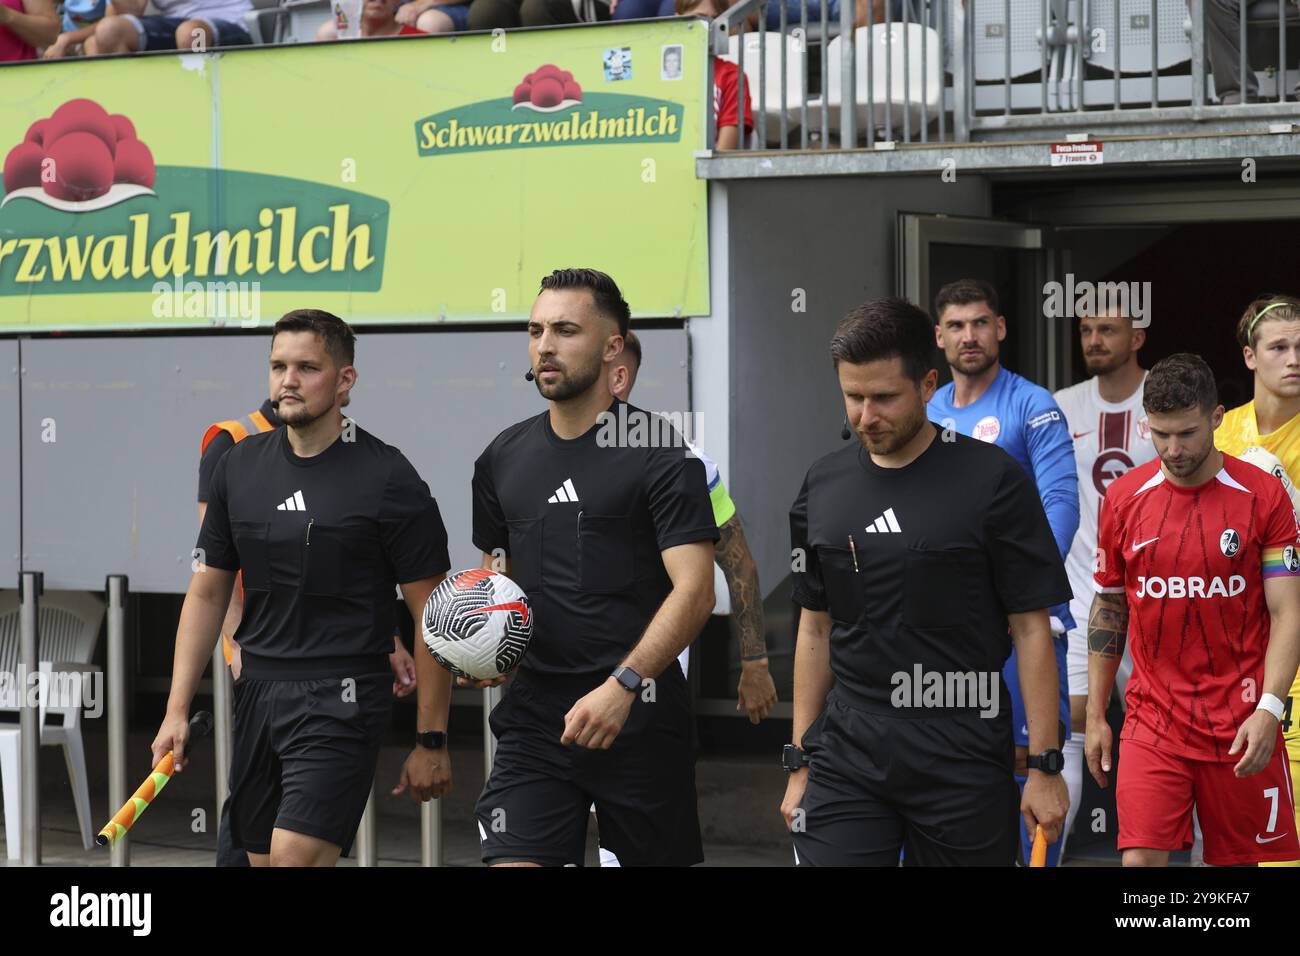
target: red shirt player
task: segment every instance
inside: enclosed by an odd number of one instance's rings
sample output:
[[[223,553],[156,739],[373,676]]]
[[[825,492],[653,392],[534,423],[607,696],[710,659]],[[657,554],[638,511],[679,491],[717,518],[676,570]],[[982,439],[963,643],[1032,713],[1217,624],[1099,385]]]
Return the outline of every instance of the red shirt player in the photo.
[[[1094,599],[1089,618],[1089,686],[1085,746],[1089,769],[1102,788],[1111,765],[1112,736],[1104,714],[1126,638],[1130,638],[1134,672],[1128,685],[1117,783],[1118,845],[1125,865],[1167,865],[1169,852],[1192,846],[1192,811],[1195,804],[1204,836],[1204,862],[1217,866],[1291,860],[1300,856],[1285,749],[1281,745],[1282,702],[1300,664],[1300,530],[1286,490],[1272,474],[1214,449],[1213,432],[1223,418],[1212,373],[1202,358],[1184,353],[1164,359],[1149,372],[1143,399],[1159,459],[1135,468],[1110,484],[1100,517]]]

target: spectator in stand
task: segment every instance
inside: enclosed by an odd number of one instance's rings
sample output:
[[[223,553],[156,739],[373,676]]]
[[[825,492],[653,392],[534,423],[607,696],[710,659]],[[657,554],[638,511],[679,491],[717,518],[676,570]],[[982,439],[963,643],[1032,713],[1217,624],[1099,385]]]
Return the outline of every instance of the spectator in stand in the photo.
[[[524,26],[539,26],[575,24],[580,22],[572,0],[472,0],[469,19],[470,29],[475,30],[509,29]],[[593,8],[598,21],[608,21],[610,17],[610,8],[605,0],[597,0]]]
[[[642,19],[671,17],[675,15],[675,0],[611,0],[610,7],[613,20],[619,20]]]
[[[433,34],[465,31],[469,29],[469,20],[470,2],[448,3],[443,0],[407,0],[398,7],[396,14],[397,21],[402,24],[415,27],[420,32]]]
[[[714,112],[717,125],[716,150],[733,150],[742,146],[736,123],[739,86],[739,70],[736,64],[715,55],[713,59],[714,81]],[[675,0],[675,12],[677,16],[699,16],[711,19],[720,15],[731,5],[730,0]],[[745,92],[744,113],[745,135],[753,131],[753,122],[750,93],[747,83]]]
[[[1240,16],[1241,0],[1208,0],[1205,4],[1205,46],[1213,78],[1215,92],[1221,105],[1234,105],[1259,102],[1259,82],[1254,68],[1249,61],[1249,52],[1245,66],[1245,91],[1241,89],[1241,76],[1240,72],[1241,52]]]
[[[114,0],[109,6],[109,13],[96,25],[94,33],[85,40],[84,49],[88,55],[111,55],[158,50],[200,50],[253,44],[244,24],[245,15],[253,10],[249,0],[152,0],[158,15],[143,15],[149,0]]]
[[[82,53],[82,43],[93,34],[99,21],[106,15],[108,8],[107,0],[66,0],[62,5],[61,31],[55,42],[44,50],[44,58],[52,59]]]
[[[0,0],[0,62],[37,59],[37,49],[55,43],[59,30],[59,23],[54,0]]]
[[[469,22],[469,3],[446,4],[431,0],[412,0],[404,3],[400,0],[366,0],[361,18],[361,37],[397,36],[455,32],[467,29]],[[336,23],[332,18],[322,23],[315,36],[317,41],[329,41],[338,39]]]

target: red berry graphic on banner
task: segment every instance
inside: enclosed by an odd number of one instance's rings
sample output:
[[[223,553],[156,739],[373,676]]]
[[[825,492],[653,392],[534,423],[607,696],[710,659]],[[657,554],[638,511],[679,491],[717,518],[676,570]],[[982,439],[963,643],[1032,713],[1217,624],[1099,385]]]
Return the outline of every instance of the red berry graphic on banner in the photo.
[[[6,157],[3,168],[3,179],[4,187],[7,192],[26,187],[40,186],[41,163],[44,157],[44,150],[34,142],[26,141],[13,148]]]
[[[531,100],[534,106],[541,108],[548,108],[558,106],[564,98],[564,92],[562,83],[556,76],[545,75],[533,82]]]
[[[109,117],[115,128],[118,142],[129,140],[134,140],[137,138],[135,129],[133,123],[126,117],[120,114],[114,114]]]
[[[61,135],[45,153],[54,164],[54,181],[41,183],[45,192],[54,198],[72,201],[85,201],[105,194],[113,183],[114,160],[105,141],[93,133],[77,130]]]
[[[521,82],[514,88],[512,96],[512,108],[525,107],[547,112],[554,111],[581,101],[582,90],[569,71],[562,70],[553,64],[544,64],[524,76]]]
[[[56,145],[63,138],[73,132],[86,132],[99,138],[107,148],[111,156],[115,149],[118,137],[116,127],[106,111],[97,103],[87,99],[73,99],[58,107],[46,123],[43,133],[43,143],[47,150]]]
[[[151,149],[138,139],[134,124],[126,115],[110,114],[93,100],[81,98],[66,101],[49,116],[31,123],[22,142],[10,150],[5,159],[2,180],[7,199],[18,190],[29,190],[28,197],[52,206],[52,200],[81,205],[81,209],[97,209],[136,197],[154,186],[157,174]]]
[[[132,183],[152,188],[155,177],[155,167],[151,152],[146,145],[134,139],[119,142],[115,160],[114,183]]]

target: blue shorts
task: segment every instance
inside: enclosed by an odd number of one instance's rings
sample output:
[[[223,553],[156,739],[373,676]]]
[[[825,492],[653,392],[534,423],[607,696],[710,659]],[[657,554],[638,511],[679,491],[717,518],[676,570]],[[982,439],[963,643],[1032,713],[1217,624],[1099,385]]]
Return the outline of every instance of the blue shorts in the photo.
[[[185,18],[179,17],[125,15],[124,19],[131,21],[137,29],[140,51],[169,50],[177,49],[175,34],[180,25],[190,19],[200,20],[210,26],[214,35],[212,47],[226,47],[252,45],[252,39],[243,25],[226,20],[209,19],[202,17]]]
[[[1017,665],[1018,659],[1014,647],[1004,667],[1003,677],[1011,697],[1014,741],[1017,746],[1028,746],[1027,718],[1020,686]],[[1059,718],[1065,727],[1065,737],[1056,745],[1061,747],[1070,736],[1071,722],[1067,668],[1068,641],[1065,634],[1060,635],[1052,634],[1059,678],[1059,693],[1060,697]]]
[[[470,2],[454,4],[441,4],[428,8],[445,14],[452,20],[455,31],[467,31],[469,27],[469,16]]]

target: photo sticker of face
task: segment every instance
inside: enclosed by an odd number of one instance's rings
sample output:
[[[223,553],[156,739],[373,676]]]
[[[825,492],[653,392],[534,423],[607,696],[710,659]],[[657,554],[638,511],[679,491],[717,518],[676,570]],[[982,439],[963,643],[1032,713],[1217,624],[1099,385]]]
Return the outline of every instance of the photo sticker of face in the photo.
[[[674,81],[682,79],[682,45],[663,45],[661,55],[661,80],[668,81]]]

